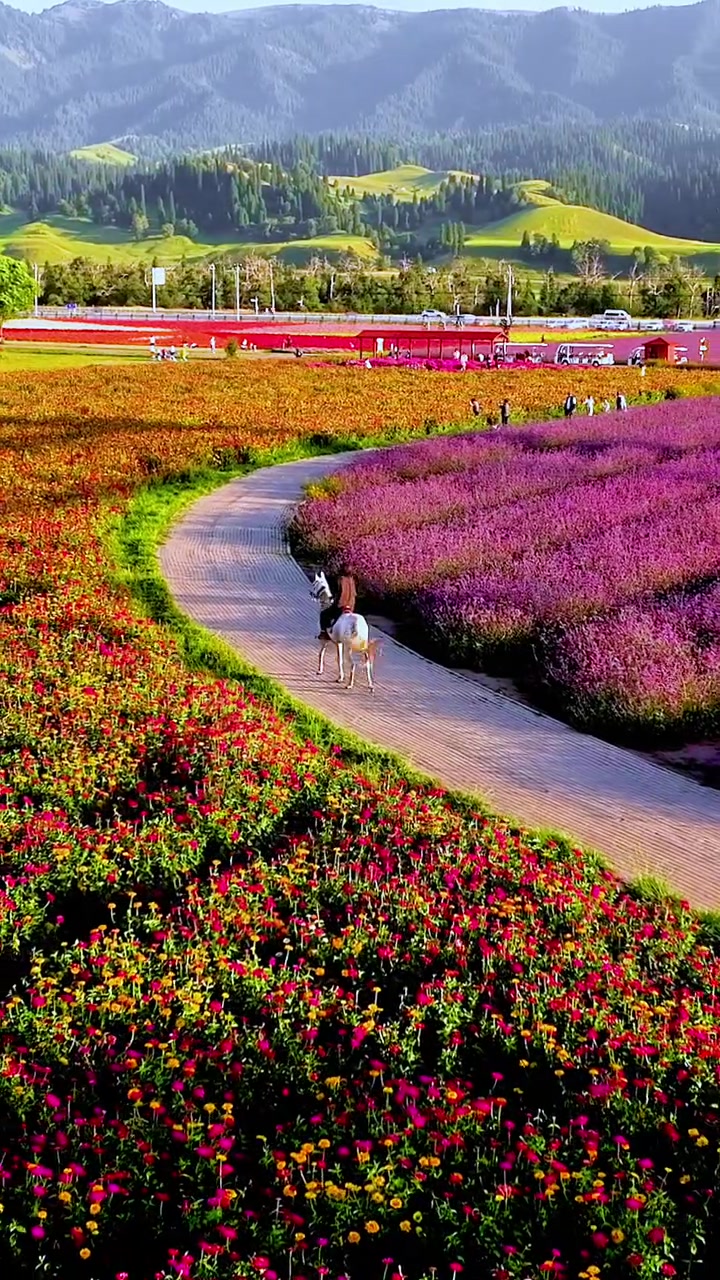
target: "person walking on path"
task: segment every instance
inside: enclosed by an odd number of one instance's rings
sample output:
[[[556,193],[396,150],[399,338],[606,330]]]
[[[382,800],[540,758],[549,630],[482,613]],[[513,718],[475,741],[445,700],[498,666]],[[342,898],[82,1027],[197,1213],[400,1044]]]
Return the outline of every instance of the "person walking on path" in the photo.
[[[591,417],[594,416],[595,405],[595,401],[593,395],[589,395],[584,402],[584,405],[587,411],[587,416]]]
[[[471,410],[474,417],[479,417],[481,412],[480,402],[476,398],[472,398],[470,401]]]
[[[611,405],[610,401],[606,398],[603,402],[602,409],[603,407],[603,412],[607,413],[611,411]]]
[[[188,346],[187,342],[184,342],[182,348],[182,358],[183,362],[187,362],[188,358]]]
[[[510,403],[508,399],[504,399],[500,407],[500,414],[501,424],[506,427],[509,424],[510,416]]]
[[[565,418],[571,418],[573,417],[577,407],[577,398],[571,393],[569,393],[564,403],[564,414]]]
[[[214,354],[216,350],[216,339],[214,335],[210,338],[210,349]]]
[[[616,396],[616,410],[622,412],[626,411],[628,407],[626,398],[623,393],[618,392]]]

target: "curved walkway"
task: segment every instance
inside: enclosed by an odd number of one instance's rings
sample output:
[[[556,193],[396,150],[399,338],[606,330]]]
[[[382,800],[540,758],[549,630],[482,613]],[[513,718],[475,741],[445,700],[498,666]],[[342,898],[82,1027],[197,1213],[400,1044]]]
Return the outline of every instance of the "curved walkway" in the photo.
[[[720,907],[720,793],[633,754],[586,735],[423,658],[385,636],[374,698],[368,694],[362,670],[352,694],[335,685],[336,666],[332,656],[322,680],[315,676],[317,610],[310,597],[307,578],[288,552],[284,531],[289,507],[301,497],[303,485],[338,467],[352,455],[336,455],[265,468],[233,482],[197,502],[170,535],[160,554],[162,568],[177,603],[196,621],[227,639],[254,667],[274,678],[296,697],[365,739],[401,753],[417,768],[448,787],[482,795],[498,813],[510,814],[527,826],[552,827],[604,852],[623,876],[657,873],[697,907]]]

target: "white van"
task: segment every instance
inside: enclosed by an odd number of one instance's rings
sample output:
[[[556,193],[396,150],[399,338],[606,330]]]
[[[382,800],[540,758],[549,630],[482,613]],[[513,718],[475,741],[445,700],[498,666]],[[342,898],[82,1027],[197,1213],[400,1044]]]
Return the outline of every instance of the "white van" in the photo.
[[[592,316],[590,322],[592,326],[604,329],[618,331],[630,329],[632,326],[632,319],[630,315],[627,311],[618,309],[607,309],[600,315]]]

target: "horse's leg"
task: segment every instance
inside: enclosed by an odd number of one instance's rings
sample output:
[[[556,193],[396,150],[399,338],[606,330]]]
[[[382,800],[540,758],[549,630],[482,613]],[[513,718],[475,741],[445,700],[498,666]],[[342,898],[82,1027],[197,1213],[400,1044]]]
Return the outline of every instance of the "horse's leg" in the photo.
[[[337,683],[342,683],[344,679],[344,646],[341,641],[336,643],[337,655],[337,662],[338,670]]]
[[[373,672],[373,662],[371,653],[367,651],[364,657],[366,676],[369,690],[374,693]]]
[[[324,668],[324,658],[326,649],[329,643],[329,639],[324,636],[320,643],[318,658],[318,667],[317,674],[322,676]]]
[[[355,675],[355,657],[351,645],[348,649],[349,674],[348,689],[352,689],[354,687]]]

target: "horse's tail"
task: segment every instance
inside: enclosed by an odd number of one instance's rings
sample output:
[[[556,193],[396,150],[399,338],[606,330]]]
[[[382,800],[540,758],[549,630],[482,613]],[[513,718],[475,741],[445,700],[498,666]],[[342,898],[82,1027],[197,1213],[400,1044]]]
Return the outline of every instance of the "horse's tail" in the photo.
[[[375,664],[382,651],[380,641],[371,638],[368,642],[367,650],[368,658],[373,665]]]

